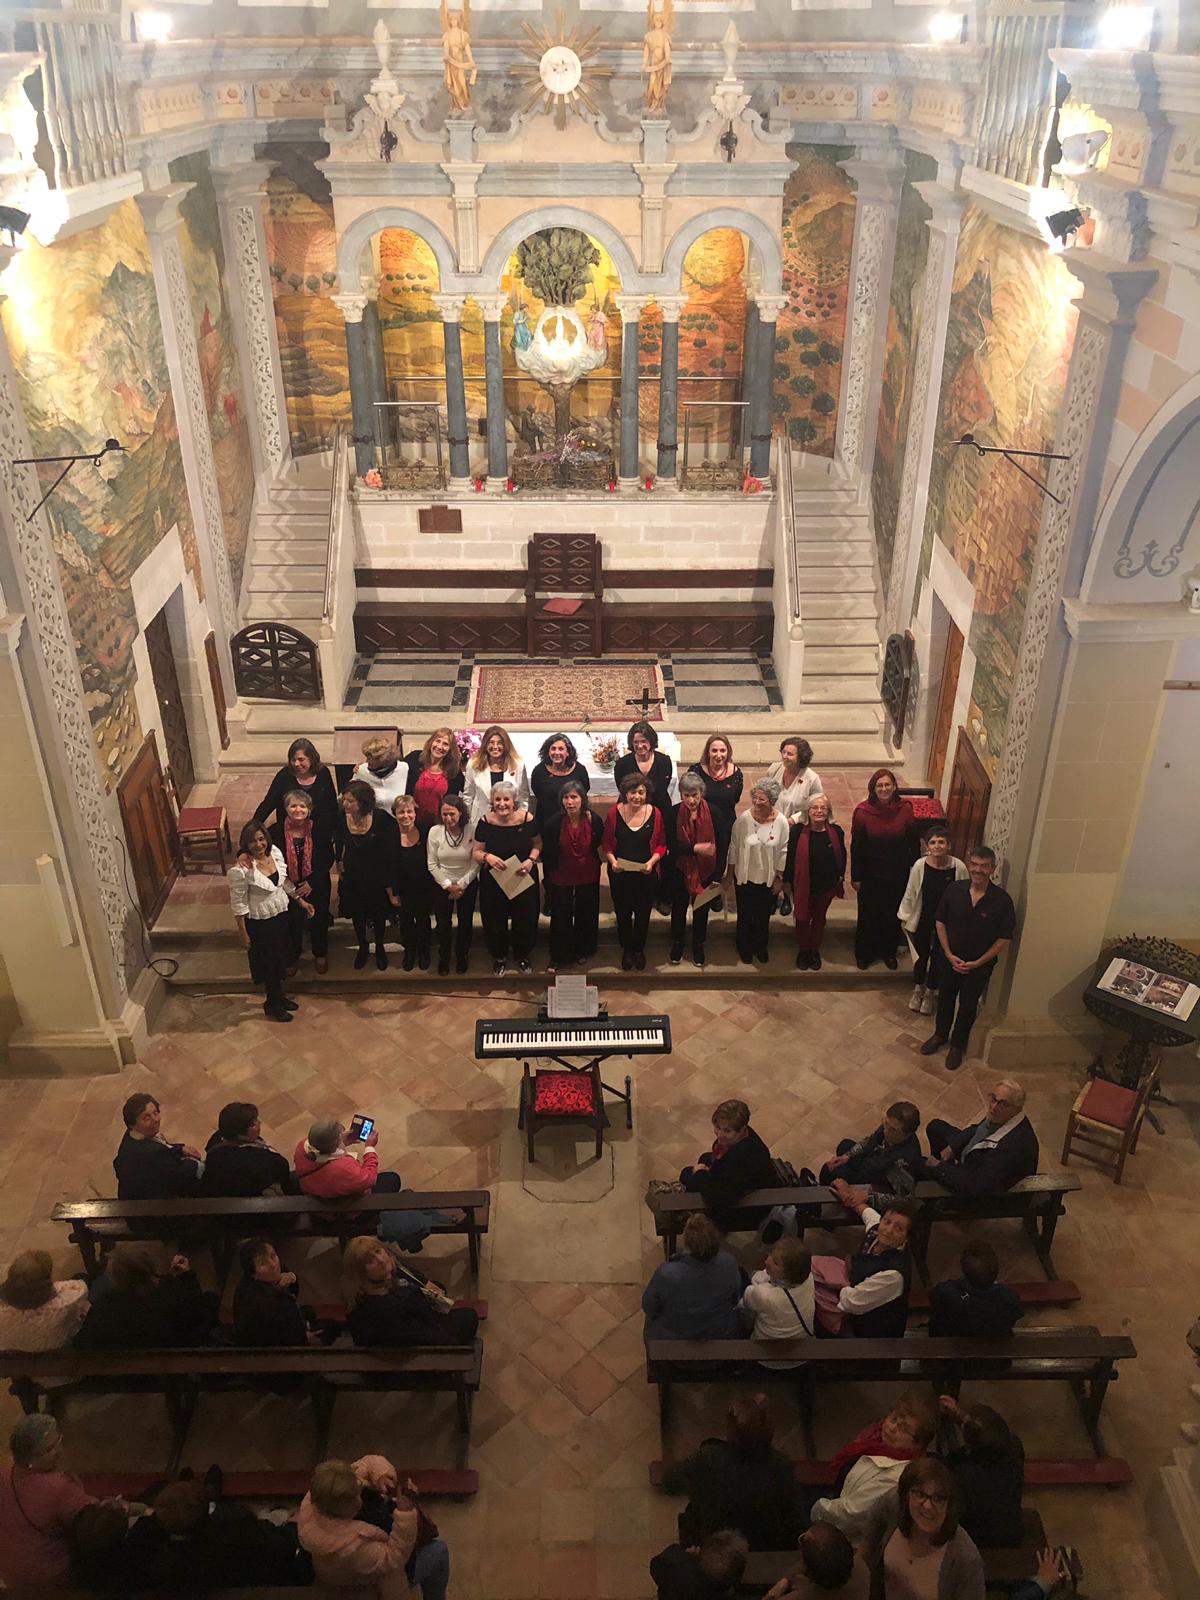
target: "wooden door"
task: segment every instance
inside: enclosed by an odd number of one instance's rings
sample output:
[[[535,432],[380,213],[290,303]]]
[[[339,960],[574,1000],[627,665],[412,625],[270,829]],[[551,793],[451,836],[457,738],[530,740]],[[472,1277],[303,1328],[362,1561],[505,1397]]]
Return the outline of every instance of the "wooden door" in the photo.
[[[929,761],[928,782],[936,791],[940,791],[949,744],[964,641],[963,633],[950,621]]]
[[[964,728],[959,728],[947,807],[947,818],[952,853],[965,861],[968,850],[981,842],[990,800],[991,782]]]
[[[166,793],[155,734],[151,731],[117,788],[117,794],[140,906],[148,925],[152,925],[164,904],[180,865],[178,839],[173,816]]]
[[[204,640],[205,655],[209,674],[210,684],[222,750],[228,749],[230,742],[227,726],[227,707],[217,654],[215,634],[210,632]]]
[[[181,803],[185,804],[194,782],[194,765],[167,620],[164,608],[146,625],[144,632],[161,720],[161,728],[167,761],[174,776]]]

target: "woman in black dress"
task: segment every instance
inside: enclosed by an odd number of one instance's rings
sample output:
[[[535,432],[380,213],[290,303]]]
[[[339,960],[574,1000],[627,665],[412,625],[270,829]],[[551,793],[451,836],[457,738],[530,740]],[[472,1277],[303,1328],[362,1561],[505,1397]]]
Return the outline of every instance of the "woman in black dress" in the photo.
[[[625,777],[637,771],[647,781],[649,802],[660,811],[669,830],[672,807],[671,787],[675,776],[674,765],[670,757],[658,749],[658,736],[650,723],[643,720],[632,724],[627,737],[628,751],[617,760],[614,767],[614,781],[618,790]],[[669,851],[662,861],[659,872],[657,909],[664,915],[670,914],[675,893],[676,865],[673,854]]]
[[[731,835],[738,802],[742,796],[744,780],[742,772],[733,762],[731,742],[724,736],[713,733],[706,741],[700,761],[692,764],[688,770],[699,775],[704,784],[705,799],[713,813],[722,812],[721,826],[717,830],[721,845],[715,876],[724,876],[729,839]]]
[[[285,820],[287,794],[297,789],[311,796],[313,825],[316,835],[331,844],[338,817],[338,800],[332,774],[323,764],[315,746],[307,738],[297,738],[288,748],[286,765],[275,774],[266,794],[255,811],[252,820],[264,824],[273,812],[280,827]]]
[[[294,885],[297,895],[313,907],[312,916],[306,916],[295,901],[289,909],[287,976],[295,976],[300,961],[305,926],[309,930],[316,973],[323,974],[328,971],[328,933],[330,922],[331,874],[333,862],[333,833],[318,830],[312,820],[313,792],[297,789],[285,795],[285,820],[273,824],[268,831],[272,843],[284,858],[288,877]]]
[[[539,751],[540,760],[531,774],[530,783],[533,799],[532,809],[542,826],[561,811],[560,796],[563,787],[568,781],[578,784],[586,795],[590,787],[590,781],[585,768],[578,762],[576,749],[572,741],[563,733],[556,733],[545,741]]]
[[[395,1348],[425,1345],[473,1345],[478,1327],[478,1315],[471,1307],[455,1307],[440,1311],[435,1307],[445,1303],[445,1294],[414,1269],[402,1263],[389,1245],[369,1235],[362,1235],[350,1240],[343,1258],[344,1294],[347,1310],[347,1325],[357,1346]]]
[[[600,850],[609,867],[609,883],[621,946],[623,971],[645,969],[645,945],[651,909],[656,897],[658,866],[667,849],[662,813],[649,803],[646,779],[636,772],[626,777],[621,786],[621,798],[607,816]]]
[[[375,792],[366,781],[351,779],[342,794],[335,844],[340,866],[339,889],[339,915],[351,919],[359,944],[354,966],[361,971],[369,958],[368,927],[373,931],[376,964],[380,971],[387,969],[388,959],[384,942],[390,906],[388,890],[395,882],[399,831],[391,814],[376,807]]]
[[[528,811],[516,809],[516,790],[510,782],[498,782],[491,788],[491,809],[476,823],[473,853],[481,868],[480,913],[486,942],[493,959],[495,976],[506,974],[510,948],[522,975],[532,972],[530,957],[534,946],[540,909],[537,866],[543,847],[538,825]],[[493,872],[511,858],[516,858],[518,876],[529,878],[534,886],[510,898],[493,879]]]
[[[389,890],[390,903],[399,910],[400,939],[404,950],[403,969],[410,972],[418,963],[421,971],[428,970],[431,959],[431,923],[432,884],[427,867],[427,837],[418,824],[417,797],[412,793],[395,798],[393,812],[398,832],[395,879]]]
[[[588,806],[586,794],[580,784],[570,780],[560,791],[561,812],[542,827],[545,870],[545,891],[550,920],[550,971],[587,961],[595,953],[598,934],[600,862],[599,848],[604,826]]]

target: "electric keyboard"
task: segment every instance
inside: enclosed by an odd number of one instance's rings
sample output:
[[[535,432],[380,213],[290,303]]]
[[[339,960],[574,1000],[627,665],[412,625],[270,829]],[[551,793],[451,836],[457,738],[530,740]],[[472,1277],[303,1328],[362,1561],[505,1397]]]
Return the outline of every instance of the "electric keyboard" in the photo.
[[[476,1024],[475,1055],[477,1059],[514,1058],[558,1054],[602,1056],[615,1055],[668,1054],[672,1048],[669,1016],[664,1015],[633,1017],[615,1016],[592,1018],[537,1020],[478,1020]]]

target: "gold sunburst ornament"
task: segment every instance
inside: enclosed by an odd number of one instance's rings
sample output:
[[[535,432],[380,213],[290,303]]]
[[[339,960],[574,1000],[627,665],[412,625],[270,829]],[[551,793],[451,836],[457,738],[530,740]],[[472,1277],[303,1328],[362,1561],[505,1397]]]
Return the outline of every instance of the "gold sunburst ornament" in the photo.
[[[556,32],[553,36],[544,24],[536,27],[528,21],[521,22],[525,38],[519,46],[527,61],[508,69],[524,85],[525,94],[519,108],[523,113],[539,106],[546,115],[553,110],[557,128],[565,129],[567,111],[597,116],[599,109],[593,98],[589,81],[612,76],[612,69],[594,65],[600,49],[600,25],[583,34],[578,24],[565,32],[563,12],[559,9],[556,20]]]

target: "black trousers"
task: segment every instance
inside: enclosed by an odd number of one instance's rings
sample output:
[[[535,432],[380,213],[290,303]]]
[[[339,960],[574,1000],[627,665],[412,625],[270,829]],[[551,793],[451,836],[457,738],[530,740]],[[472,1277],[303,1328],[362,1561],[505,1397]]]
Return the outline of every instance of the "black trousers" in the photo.
[[[451,898],[447,891],[435,884],[433,892],[433,901],[439,956],[444,960],[450,959],[452,944],[457,961],[464,961],[468,959],[473,937],[473,918],[479,891],[478,879],[474,879],[465,887],[461,896],[456,900]]]
[[[674,945],[682,945],[685,941],[688,911],[690,902],[687,886],[682,877],[676,875],[671,903],[671,938]],[[692,935],[693,949],[703,949],[706,938],[711,905],[706,905],[698,909],[692,909]]]
[[[739,956],[744,960],[767,955],[771,916],[776,899],[769,885],[753,883],[737,883],[735,887],[736,905],[736,943]]]
[[[930,922],[928,926],[921,924],[909,936],[916,952],[914,967],[914,983],[936,992],[946,965],[936,931],[936,923]]]
[[[858,916],[855,939],[856,962],[895,957],[902,935],[897,913],[906,885],[906,875],[899,877],[875,877],[862,879],[858,893]]]
[[[289,910],[270,918],[258,919],[247,917],[246,926],[250,942],[248,956],[251,975],[255,982],[263,984],[265,992],[265,1009],[278,1009],[284,998],[284,984],[289,952]]]
[[[352,924],[361,950],[368,948],[368,927],[370,929],[377,951],[384,948],[387,924],[386,917],[369,922],[365,914],[355,914],[352,918]]]
[[[546,884],[545,891],[550,921],[549,945],[551,963],[561,967],[574,961],[589,959],[595,952],[598,940],[599,886],[598,882],[579,885]]]
[[[397,921],[401,944],[406,951],[412,950],[416,954],[428,953],[431,941],[430,901],[426,893],[416,894],[400,894],[401,903],[397,913]]]
[[[309,879],[311,893],[307,897],[314,908],[314,915],[309,918],[295,900],[289,905],[289,967],[297,964],[302,953],[304,933],[308,931],[313,957],[321,959],[327,958],[330,917],[331,888],[329,874],[312,874]]]
[[[609,881],[619,940],[623,952],[630,954],[644,953],[651,911],[658,891],[656,874],[611,871]]]
[[[534,887],[510,900],[488,875],[483,878],[480,893],[480,909],[486,945],[493,961],[507,960],[510,954],[518,961],[529,959],[535,944],[540,908],[536,874],[533,879]]]
[[[952,1045],[965,1051],[978,1011],[981,999],[995,965],[995,960],[964,974],[957,973],[948,963],[944,962],[939,983],[935,1033]]]

